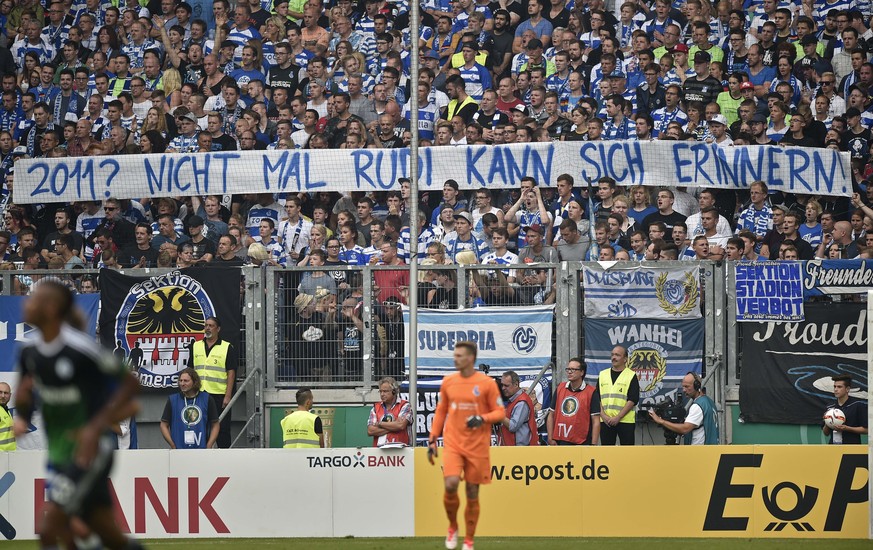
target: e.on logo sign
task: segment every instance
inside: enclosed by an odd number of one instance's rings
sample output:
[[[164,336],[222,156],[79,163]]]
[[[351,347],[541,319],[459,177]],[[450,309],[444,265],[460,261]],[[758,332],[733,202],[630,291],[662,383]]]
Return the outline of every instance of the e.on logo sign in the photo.
[[[807,476],[793,476],[772,472],[766,473],[760,470],[767,455],[766,451],[762,454],[724,454],[720,456],[712,487],[702,531],[749,531],[749,522],[753,513],[761,516],[755,523],[761,531],[781,534],[827,532],[834,533],[843,532],[850,506],[864,504],[868,499],[867,483],[859,484],[855,478],[867,479],[867,456],[863,454],[843,454],[834,475],[831,468],[812,469]],[[748,477],[751,468],[757,482],[751,484],[737,481],[737,477]]]
[[[162,501],[150,479],[136,476],[133,480],[133,516],[126,515],[120,504],[115,488],[110,480],[110,491],[113,501],[117,520],[123,532],[128,533],[153,535],[157,533],[180,534],[180,509],[187,506],[187,525],[183,534],[198,534],[208,525],[216,534],[230,534],[229,529],[219,513],[215,510],[214,505],[230,478],[226,477],[217,477],[209,483],[204,479],[193,477],[186,478],[170,477],[166,478],[166,500]],[[34,479],[34,525],[40,526],[46,500],[45,479]],[[147,525],[146,518],[148,510],[153,512],[160,524],[160,530],[154,525]]]

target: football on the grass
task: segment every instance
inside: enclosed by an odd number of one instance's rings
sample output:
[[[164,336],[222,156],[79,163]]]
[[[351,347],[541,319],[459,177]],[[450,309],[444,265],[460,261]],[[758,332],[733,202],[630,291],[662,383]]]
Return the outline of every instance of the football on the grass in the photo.
[[[834,408],[826,411],[823,417],[825,425],[830,428],[832,428],[843,425],[846,419],[843,411],[839,409]]]

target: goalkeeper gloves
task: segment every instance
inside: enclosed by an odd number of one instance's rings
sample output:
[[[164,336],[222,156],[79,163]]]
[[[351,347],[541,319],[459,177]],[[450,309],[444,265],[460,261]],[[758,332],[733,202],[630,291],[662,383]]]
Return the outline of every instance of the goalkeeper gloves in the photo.
[[[478,415],[474,415],[467,418],[466,424],[468,428],[474,429],[479,427],[484,424],[484,419]]]
[[[435,464],[434,458],[438,455],[436,441],[429,441],[427,451],[428,460],[431,465]]]

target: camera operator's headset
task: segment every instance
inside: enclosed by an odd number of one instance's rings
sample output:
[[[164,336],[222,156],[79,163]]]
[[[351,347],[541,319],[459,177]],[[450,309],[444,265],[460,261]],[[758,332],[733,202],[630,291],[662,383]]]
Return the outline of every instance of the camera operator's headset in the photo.
[[[690,371],[686,374],[693,376],[693,387],[695,391],[700,392],[702,389],[702,380],[699,374],[694,372]]]

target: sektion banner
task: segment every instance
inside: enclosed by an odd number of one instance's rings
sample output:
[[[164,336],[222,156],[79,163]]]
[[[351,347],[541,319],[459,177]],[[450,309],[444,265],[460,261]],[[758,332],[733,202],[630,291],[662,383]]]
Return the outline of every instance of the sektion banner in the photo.
[[[608,267],[598,264],[587,264],[583,266],[582,280],[585,296],[585,318],[616,319],[692,319],[701,317],[699,282],[699,267],[695,265],[684,267],[652,267],[632,264],[616,263]]]
[[[704,321],[700,319],[678,320],[611,320],[586,318],[584,322],[585,358],[588,368],[588,380],[594,384],[601,370],[611,368],[610,354],[613,348],[619,344],[628,350],[628,367],[635,371],[639,380],[641,395],[639,404],[649,404],[659,402],[668,397],[675,398],[683,377],[689,372],[701,373],[704,341]]]
[[[853,381],[853,396],[866,399],[868,394],[866,304],[842,302],[838,303],[806,303],[806,320],[798,323],[745,323],[740,326],[742,363],[739,399],[742,417],[745,421],[790,424],[819,424],[827,403],[834,400],[832,377],[839,374],[851,374]]]
[[[518,308],[506,307],[485,307],[462,310],[444,310],[418,309],[418,333],[415,338],[406,340],[406,372],[409,373],[409,345],[418,345],[418,377],[441,377],[454,372],[453,354],[456,341],[473,341],[478,346],[477,367],[487,372],[500,373],[507,370],[514,370],[520,375],[535,375],[549,362],[552,355],[552,339],[553,305]],[[403,315],[406,328],[405,334],[409,334],[409,308],[404,308]]]
[[[735,265],[736,295],[737,308],[736,313],[736,321],[801,321],[804,317],[803,285],[802,283],[801,262],[791,261],[765,261],[763,262],[740,262]]]
[[[636,141],[601,141],[510,144],[495,146],[426,147],[419,150],[419,184],[421,189],[441,189],[446,179],[456,180],[462,189],[515,189],[523,176],[533,177],[543,185],[552,186],[560,174],[568,173],[586,183],[607,175],[622,186],[639,185],[660,186],[667,182],[682,186],[746,190],[750,181],[765,180],[771,190],[850,197],[852,191],[850,154],[829,149],[794,147],[725,147],[700,142]],[[390,149],[231,151],[189,154],[135,155],[20,160],[16,165],[15,204],[99,200],[109,197],[134,198],[191,195],[335,191],[339,192],[400,190],[398,179],[410,174],[410,150]]]
[[[149,388],[176,388],[178,380],[178,372],[190,365],[188,344],[202,338],[206,319],[215,316],[221,323],[220,337],[233,345],[238,353],[241,317],[240,302],[240,271],[233,269],[207,268],[189,268],[151,277],[133,277],[105,269],[100,272],[102,308],[100,318],[100,333],[103,344],[127,358],[143,386]]]

